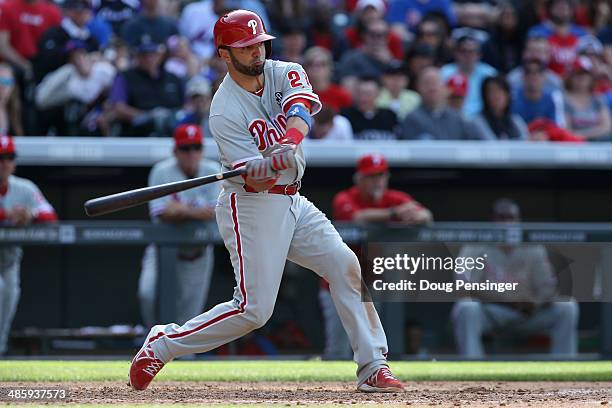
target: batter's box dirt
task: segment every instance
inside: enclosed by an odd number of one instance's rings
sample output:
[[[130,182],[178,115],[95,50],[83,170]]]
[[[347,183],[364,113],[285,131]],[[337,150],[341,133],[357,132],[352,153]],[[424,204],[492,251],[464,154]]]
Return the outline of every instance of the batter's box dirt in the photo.
[[[211,383],[154,381],[147,391],[132,391],[125,383],[111,382],[35,383],[37,388],[64,387],[68,392],[67,404],[141,404],[145,405],[173,403],[207,405],[251,405],[300,406],[304,405],[347,406],[371,405],[400,406],[496,407],[500,406],[519,407],[552,407],[601,406],[612,402],[612,382],[407,382],[407,392],[388,394],[368,394],[355,392],[353,383],[337,382],[309,382],[305,383],[287,382],[219,382]],[[2,387],[32,387],[32,383],[3,383]]]

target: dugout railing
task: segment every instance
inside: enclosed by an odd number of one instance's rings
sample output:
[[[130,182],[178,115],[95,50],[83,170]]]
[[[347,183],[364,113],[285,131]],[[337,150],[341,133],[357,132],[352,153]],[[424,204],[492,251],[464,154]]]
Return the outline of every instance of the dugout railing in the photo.
[[[600,325],[601,355],[612,356],[612,302],[605,302],[612,297],[612,245],[606,245],[612,242],[612,223],[529,223],[504,225],[488,223],[462,223],[436,223],[428,226],[415,228],[395,227],[366,227],[350,224],[337,223],[337,229],[347,243],[357,246],[375,242],[430,243],[456,244],[475,243],[527,243],[589,245],[601,245],[599,293],[597,297],[602,300]],[[216,224],[193,224],[178,226],[153,224],[148,222],[116,221],[86,221],[70,222],[66,221],[53,225],[23,227],[0,227],[0,245],[43,246],[98,246],[102,252],[107,246],[140,245],[155,243],[160,247],[158,260],[160,271],[158,290],[158,318],[162,321],[172,321],[175,314],[173,296],[176,291],[176,278],[174,267],[178,246],[186,244],[222,244]],[[383,320],[388,336],[391,350],[403,350],[403,309],[397,301],[385,305]]]

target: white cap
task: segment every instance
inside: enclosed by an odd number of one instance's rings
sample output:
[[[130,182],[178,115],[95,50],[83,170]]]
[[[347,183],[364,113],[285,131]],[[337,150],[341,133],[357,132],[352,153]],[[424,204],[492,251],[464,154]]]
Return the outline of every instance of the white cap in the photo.
[[[195,76],[189,80],[186,85],[186,95],[189,97],[196,95],[203,95],[210,96],[211,92],[211,87],[210,83],[207,79],[197,76]]]
[[[602,55],[604,51],[603,45],[599,39],[591,35],[587,35],[580,38],[577,43],[576,48],[577,52],[580,53],[592,52],[598,55]]]
[[[355,7],[355,10],[359,11],[363,10],[368,7],[373,7],[382,14],[386,13],[386,8],[385,4],[383,0],[358,0],[358,1]]]

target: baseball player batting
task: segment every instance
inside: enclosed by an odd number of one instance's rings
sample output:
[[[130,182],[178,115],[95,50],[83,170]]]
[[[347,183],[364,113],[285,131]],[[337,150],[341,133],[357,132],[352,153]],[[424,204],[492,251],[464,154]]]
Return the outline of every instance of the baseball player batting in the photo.
[[[272,315],[284,268],[287,259],[312,270],[329,282],[331,295],[351,343],[357,368],[357,390],[368,392],[395,392],[404,390],[402,383],[391,374],[386,360],[387,348],[386,337],[373,303],[361,302],[361,275],[358,260],[323,213],[299,193],[301,179],[306,168],[301,142],[310,129],[313,115],[320,111],[321,105],[309,82],[304,70],[299,64],[269,60],[272,36],[267,33],[260,17],[251,11],[237,10],[221,16],[214,26],[214,35],[218,54],[227,64],[228,72],[213,99],[210,112],[210,129],[219,149],[221,163],[227,171],[246,165],[246,175],[225,180],[216,207],[216,217],[220,232],[230,256],[237,282],[232,300],[218,305],[180,326],[176,324],[157,325],[152,328],[143,345],[132,361],[129,374],[130,386],[144,391],[163,366],[175,358],[188,354],[206,352],[238,338],[264,325]]]

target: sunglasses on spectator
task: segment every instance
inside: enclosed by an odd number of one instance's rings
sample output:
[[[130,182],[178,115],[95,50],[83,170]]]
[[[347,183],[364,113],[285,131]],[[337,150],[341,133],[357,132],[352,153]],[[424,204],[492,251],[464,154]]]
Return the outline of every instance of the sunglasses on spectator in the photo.
[[[2,153],[4,154],[0,154],[0,161],[14,161],[16,158],[16,154],[14,153]]]
[[[191,145],[186,145],[178,146],[178,150],[182,152],[199,151],[201,151],[203,147],[202,144],[189,144]]]
[[[525,69],[524,71],[524,75],[538,75],[543,73],[545,71],[542,69]]]
[[[375,38],[383,38],[387,37],[388,33],[388,31],[368,31],[367,34],[372,37]]]
[[[315,67],[326,67],[330,65],[327,61],[321,60],[316,60],[309,63],[308,66]]]
[[[8,86],[12,86],[14,82],[14,79],[10,77],[0,77],[0,85],[8,87]]]
[[[430,37],[439,36],[439,32],[436,30],[420,30],[418,34],[421,36],[426,37]]]

